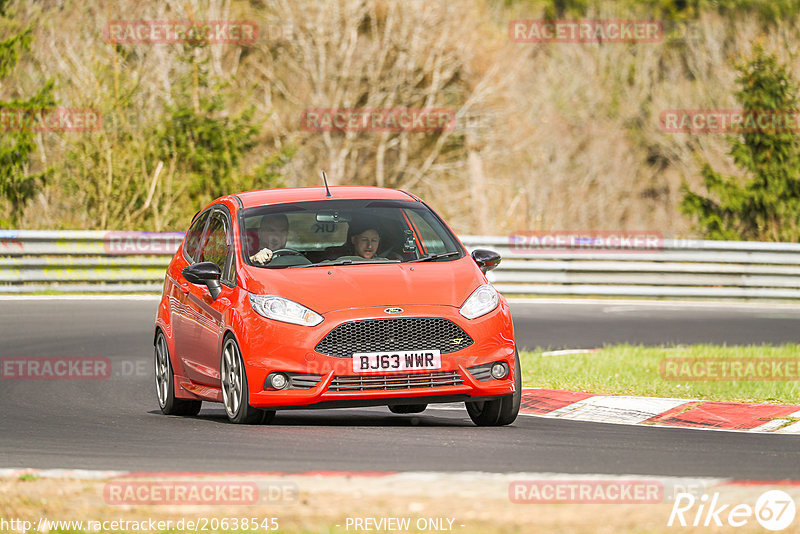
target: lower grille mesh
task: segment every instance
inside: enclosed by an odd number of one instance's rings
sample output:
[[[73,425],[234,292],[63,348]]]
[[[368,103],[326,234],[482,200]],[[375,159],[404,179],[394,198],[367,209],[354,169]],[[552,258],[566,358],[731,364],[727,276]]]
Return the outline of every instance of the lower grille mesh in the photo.
[[[462,385],[463,383],[458,371],[447,371],[443,372],[437,372],[406,374],[355,376],[338,376],[333,379],[329,387],[331,391],[355,391],[378,390],[409,389]]]

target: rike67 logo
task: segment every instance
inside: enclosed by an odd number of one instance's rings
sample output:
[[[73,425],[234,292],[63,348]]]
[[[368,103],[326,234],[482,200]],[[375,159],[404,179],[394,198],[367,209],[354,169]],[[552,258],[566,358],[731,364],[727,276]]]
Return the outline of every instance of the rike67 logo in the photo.
[[[742,527],[751,522],[753,518],[764,528],[771,531],[780,531],[792,524],[796,513],[796,505],[791,496],[782,490],[769,490],[760,495],[753,506],[743,503],[733,504],[720,502],[719,493],[714,493],[709,500],[709,495],[703,494],[699,498],[689,493],[678,493],[675,498],[667,526],[717,526]]]

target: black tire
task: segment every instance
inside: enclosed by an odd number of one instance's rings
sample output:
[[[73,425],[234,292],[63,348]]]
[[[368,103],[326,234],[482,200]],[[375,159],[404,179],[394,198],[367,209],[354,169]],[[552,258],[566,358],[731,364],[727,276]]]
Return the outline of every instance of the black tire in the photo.
[[[504,426],[513,423],[516,419],[519,413],[521,397],[521,373],[519,357],[515,350],[515,361],[514,378],[515,392],[511,395],[488,401],[465,402],[468,413],[473,422],[478,426]]]
[[[389,409],[392,413],[399,414],[413,414],[422,413],[427,408],[428,404],[409,404],[407,405],[390,405]]]
[[[202,401],[176,398],[174,394],[174,375],[167,343],[163,333],[160,329],[157,334],[154,349],[154,368],[156,392],[161,412],[166,415],[195,416],[201,411]]]
[[[249,403],[249,389],[241,352],[236,341],[232,336],[227,336],[223,344],[220,367],[221,385],[223,396],[223,402],[229,421],[236,424],[265,424],[271,421],[275,415],[275,411],[268,411],[253,407]]]

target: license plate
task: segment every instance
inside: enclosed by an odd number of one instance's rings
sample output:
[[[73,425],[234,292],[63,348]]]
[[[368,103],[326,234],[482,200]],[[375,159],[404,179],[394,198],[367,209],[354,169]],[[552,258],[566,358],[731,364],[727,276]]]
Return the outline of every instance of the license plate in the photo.
[[[383,371],[422,370],[433,370],[441,368],[441,356],[439,350],[420,350],[418,351],[394,351],[384,352],[354,353],[352,359],[354,372],[359,373]]]

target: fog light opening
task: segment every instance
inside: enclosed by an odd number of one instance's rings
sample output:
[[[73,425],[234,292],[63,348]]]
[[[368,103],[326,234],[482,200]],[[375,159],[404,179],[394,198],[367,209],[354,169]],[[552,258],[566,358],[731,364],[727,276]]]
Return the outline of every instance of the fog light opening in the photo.
[[[269,388],[278,390],[285,389],[289,384],[289,378],[283,373],[275,372],[277,373],[272,373],[267,377],[266,384]]]
[[[497,362],[491,366],[491,374],[492,378],[497,379],[497,380],[506,378],[508,375],[508,365],[504,362]]]

